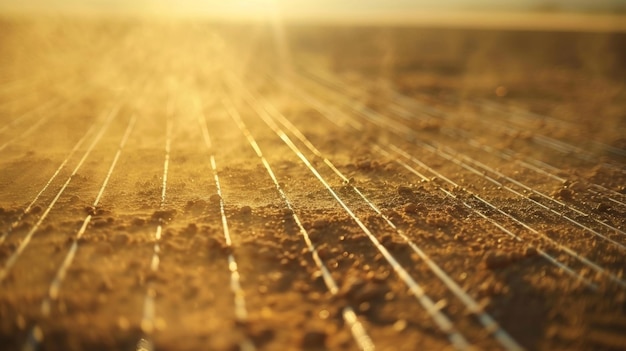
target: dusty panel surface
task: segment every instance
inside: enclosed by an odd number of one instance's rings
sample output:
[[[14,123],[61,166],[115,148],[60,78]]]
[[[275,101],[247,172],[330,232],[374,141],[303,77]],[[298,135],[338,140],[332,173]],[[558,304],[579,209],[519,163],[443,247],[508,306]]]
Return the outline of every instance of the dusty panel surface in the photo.
[[[174,21],[25,19],[4,17],[0,22],[0,341],[3,350],[302,350],[443,350],[447,349],[618,350],[626,348],[626,93],[626,35],[615,33],[592,33],[291,25],[277,33],[276,26]]]

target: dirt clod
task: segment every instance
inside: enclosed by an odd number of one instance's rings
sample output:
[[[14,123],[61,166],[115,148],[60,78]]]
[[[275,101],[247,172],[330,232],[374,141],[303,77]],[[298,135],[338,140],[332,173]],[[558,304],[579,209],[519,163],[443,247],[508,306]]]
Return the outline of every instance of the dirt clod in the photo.
[[[248,216],[252,214],[252,208],[249,206],[242,206],[240,210],[240,214],[244,216]]]
[[[134,226],[141,226],[145,225],[146,221],[145,219],[137,217],[136,217],[132,219],[131,224]]]
[[[418,211],[418,207],[417,205],[413,203],[408,203],[410,204],[405,205],[404,210],[405,213],[410,214],[416,214]]]
[[[398,194],[402,196],[409,196],[413,195],[413,191],[410,187],[406,186],[399,186],[397,189]]]
[[[166,210],[158,210],[153,213],[152,218],[153,221],[170,221],[176,216],[177,212],[177,210],[173,209],[170,209]]]
[[[533,257],[539,254],[536,248],[531,246],[530,246],[525,249],[524,254],[525,257]]]
[[[114,236],[113,241],[115,244],[116,245],[125,245],[129,243],[130,241],[130,237],[128,234],[124,233],[121,233]]]
[[[503,252],[495,251],[490,251],[485,254],[484,259],[485,266],[490,269],[494,269],[503,268],[507,266],[511,263],[512,259],[511,255],[507,253]]]
[[[86,206],[84,209],[85,212],[90,215],[95,216],[97,211],[96,212],[96,208],[93,206]]]
[[[304,349],[315,349],[324,348],[326,345],[327,333],[321,330],[312,330],[307,332],[302,336],[301,347]]]
[[[312,225],[314,229],[323,229],[329,225],[329,224],[328,220],[324,219],[317,219],[319,220],[315,220]]]
[[[218,194],[214,194],[209,197],[209,201],[213,204],[219,204],[221,200],[221,198]]]

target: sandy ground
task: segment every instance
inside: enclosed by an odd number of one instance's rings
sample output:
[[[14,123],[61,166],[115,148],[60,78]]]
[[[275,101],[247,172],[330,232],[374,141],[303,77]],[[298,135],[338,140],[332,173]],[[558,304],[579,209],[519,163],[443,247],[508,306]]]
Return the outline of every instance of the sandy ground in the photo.
[[[1,19],[0,148],[0,343],[2,350],[327,350],[444,350],[448,349],[619,350],[626,348],[626,166],[625,34],[563,33],[375,27],[325,27],[112,21]]]

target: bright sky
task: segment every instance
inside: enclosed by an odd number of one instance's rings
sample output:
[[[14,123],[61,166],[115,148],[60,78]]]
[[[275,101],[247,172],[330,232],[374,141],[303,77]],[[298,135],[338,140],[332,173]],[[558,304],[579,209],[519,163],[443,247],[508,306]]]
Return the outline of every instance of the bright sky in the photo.
[[[575,31],[626,32],[626,0],[0,0],[0,12],[77,14],[84,15],[138,15],[143,16],[216,18],[242,20],[279,20],[352,25],[356,24],[409,25],[511,29]],[[585,13],[590,10],[594,13],[593,17]]]
[[[145,13],[162,12],[179,14],[218,15],[262,14],[271,10],[275,6],[279,6],[283,14],[307,14],[311,15],[338,14],[354,14],[403,11],[444,10],[460,11],[465,10],[487,10],[514,11],[543,8],[556,8],[570,10],[592,10],[611,11],[617,8],[626,9],[626,0],[0,0],[0,9],[70,12],[111,13]]]

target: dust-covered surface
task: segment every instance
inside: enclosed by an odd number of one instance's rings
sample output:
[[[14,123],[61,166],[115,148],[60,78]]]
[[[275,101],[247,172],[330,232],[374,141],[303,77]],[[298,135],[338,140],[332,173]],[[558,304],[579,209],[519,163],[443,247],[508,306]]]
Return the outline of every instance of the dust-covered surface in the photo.
[[[0,96],[0,349],[38,348],[44,350],[301,350],[417,350],[465,349],[618,350],[626,348],[626,100],[625,89],[626,35],[614,34],[472,31],[435,29],[321,27],[126,21],[1,19],[2,76]]]

